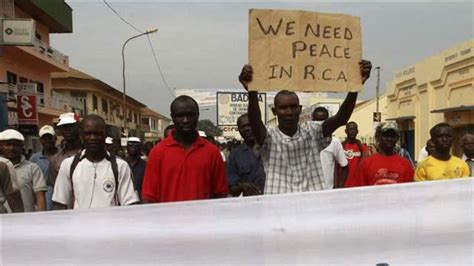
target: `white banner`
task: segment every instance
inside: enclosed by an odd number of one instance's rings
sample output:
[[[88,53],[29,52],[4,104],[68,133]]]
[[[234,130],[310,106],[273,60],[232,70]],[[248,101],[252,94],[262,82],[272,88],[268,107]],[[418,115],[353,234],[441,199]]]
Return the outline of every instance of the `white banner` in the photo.
[[[222,265],[294,265],[298,264],[317,265],[375,265],[379,263],[386,263],[391,266],[400,265],[472,265],[474,261],[473,193],[474,183],[471,177],[457,180],[332,190],[319,192],[161,204],[89,210],[49,212],[21,214],[8,214],[0,216],[1,226],[1,264],[42,265],[90,264],[99,265],[161,265],[165,264]]]
[[[247,113],[248,107],[248,92],[222,92],[218,91],[217,94],[217,126],[236,126],[238,117],[243,114]],[[266,94],[264,93],[259,93],[258,96],[259,104],[263,123],[266,123],[266,113],[267,107]]]

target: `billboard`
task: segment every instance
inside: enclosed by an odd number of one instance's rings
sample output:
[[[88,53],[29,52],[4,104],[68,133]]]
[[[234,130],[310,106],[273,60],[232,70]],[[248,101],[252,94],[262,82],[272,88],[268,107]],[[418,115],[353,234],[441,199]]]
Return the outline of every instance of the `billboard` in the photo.
[[[216,93],[217,105],[217,126],[223,130],[224,136],[229,137],[235,137],[239,138],[240,136],[237,129],[237,118],[243,114],[247,113],[248,103],[248,92],[232,92],[226,91],[224,92],[220,91]],[[265,93],[258,93],[259,104],[262,116],[262,120],[265,124],[266,118],[267,108],[266,95]]]

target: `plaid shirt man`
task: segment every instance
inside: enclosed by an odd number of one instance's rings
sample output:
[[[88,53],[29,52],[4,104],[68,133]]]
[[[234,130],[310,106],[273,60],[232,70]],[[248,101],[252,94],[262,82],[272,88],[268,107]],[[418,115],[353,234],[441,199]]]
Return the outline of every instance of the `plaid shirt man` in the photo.
[[[267,135],[262,148],[262,155],[264,162],[264,168],[267,174],[267,178],[265,183],[264,194],[275,194],[310,191],[316,191],[326,189],[328,185],[325,183],[320,158],[320,151],[329,145],[331,141],[331,137],[324,137],[321,124],[320,122],[308,121],[298,127],[297,132],[291,137],[286,135],[280,131],[278,127],[274,128],[267,128]]]

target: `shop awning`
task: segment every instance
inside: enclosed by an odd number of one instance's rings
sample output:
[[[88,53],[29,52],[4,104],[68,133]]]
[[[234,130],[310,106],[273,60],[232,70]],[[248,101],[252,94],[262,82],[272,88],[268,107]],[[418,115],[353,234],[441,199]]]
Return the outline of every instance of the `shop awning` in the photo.
[[[407,120],[412,120],[416,118],[415,116],[400,116],[402,117],[388,118],[386,120],[402,121]]]
[[[431,111],[431,113],[444,113],[448,112],[463,111],[467,111],[474,110],[474,105],[467,106],[461,105],[462,106],[446,108],[442,109],[436,109]]]

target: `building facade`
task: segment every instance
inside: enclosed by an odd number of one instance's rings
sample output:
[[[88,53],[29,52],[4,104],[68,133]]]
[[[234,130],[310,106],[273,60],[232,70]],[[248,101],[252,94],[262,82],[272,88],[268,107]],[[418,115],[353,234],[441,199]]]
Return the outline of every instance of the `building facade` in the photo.
[[[69,70],[69,61],[68,57],[50,45],[50,34],[57,33],[72,33],[72,9],[62,0],[43,1],[39,0],[0,0],[0,18],[5,19],[32,19],[35,25],[28,30],[34,31],[33,41],[28,45],[8,45],[2,42],[0,46],[0,92],[2,99],[0,106],[3,114],[0,120],[0,130],[9,127],[19,129],[25,136],[25,149],[38,149],[40,145],[37,136],[38,128],[46,124],[51,124],[53,119],[62,113],[69,111],[69,105],[67,99],[56,97],[52,94],[51,72],[65,72]],[[21,118],[22,111],[28,114],[34,113],[34,120],[26,122]],[[19,97],[27,90],[31,95],[28,100],[21,98],[22,104]],[[7,29],[2,30],[2,41]]]
[[[467,133],[474,133],[474,40],[472,39],[419,62],[396,73],[395,78],[387,84],[388,108],[388,119],[396,121],[402,130],[402,137],[409,151],[413,151],[414,156],[418,159],[418,153],[430,137],[429,130],[438,123],[446,122],[454,127],[454,136],[453,151],[454,155],[460,155],[460,138]]]
[[[148,108],[142,108],[142,127],[144,134],[144,141],[154,142],[163,138],[164,136],[164,129],[171,123],[171,119],[160,114]]]
[[[141,109],[147,106],[142,103],[129,96],[126,96],[125,109],[123,105],[123,93],[102,81],[76,69],[70,68],[68,72],[52,73],[52,82],[53,94],[64,98],[68,98],[74,104],[71,110],[82,117],[89,114],[97,114],[104,118],[107,124],[107,135],[114,138],[118,138],[128,136],[133,136],[144,137],[141,128]]]

